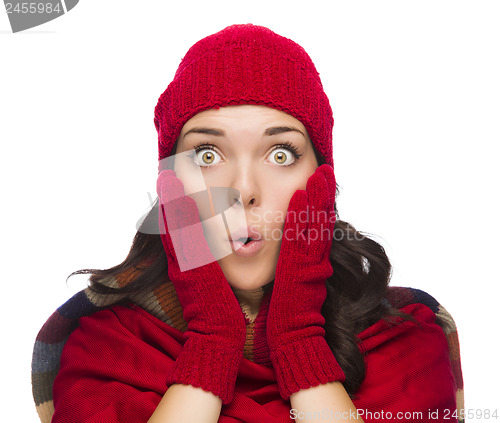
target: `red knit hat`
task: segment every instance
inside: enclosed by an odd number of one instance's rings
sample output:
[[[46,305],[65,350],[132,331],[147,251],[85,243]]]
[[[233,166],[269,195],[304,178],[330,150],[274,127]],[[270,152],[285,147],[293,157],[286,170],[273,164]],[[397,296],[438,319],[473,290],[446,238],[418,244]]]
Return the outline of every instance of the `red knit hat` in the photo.
[[[169,156],[182,127],[191,117],[204,110],[231,105],[246,104],[264,105],[283,111],[299,120],[306,128],[313,144],[322,155],[327,163],[333,166],[332,149],[332,134],[333,120],[332,111],[317,71],[311,59],[304,49],[293,41],[277,34],[267,28],[250,24],[230,26],[199,41],[191,47],[181,62],[173,80],[159,98],[155,111],[154,123],[159,136],[159,160]]]

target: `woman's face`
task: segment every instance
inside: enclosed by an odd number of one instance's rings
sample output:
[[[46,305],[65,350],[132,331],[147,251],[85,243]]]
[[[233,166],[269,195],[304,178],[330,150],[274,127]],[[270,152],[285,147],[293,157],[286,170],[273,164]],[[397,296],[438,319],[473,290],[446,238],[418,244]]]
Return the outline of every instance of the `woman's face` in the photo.
[[[307,181],[318,166],[312,144],[305,128],[299,120],[279,110],[259,105],[238,105],[203,111],[191,118],[183,127],[177,142],[176,155],[194,149],[194,154],[188,159],[193,167],[176,165],[175,170],[178,177],[182,180],[187,194],[198,190],[193,186],[192,169],[200,168],[206,187],[231,187],[233,192],[239,192],[239,201],[234,201],[243,220],[232,217],[228,214],[227,221],[233,219],[232,229],[228,232],[222,227],[203,221],[203,229],[212,251],[217,250],[215,243],[224,240],[233,252],[217,260],[229,283],[234,288],[247,290],[262,287],[274,279],[281,243],[281,236],[290,199],[296,190],[305,189]],[[237,241],[243,227],[248,230],[248,236],[257,239],[244,246],[244,240]]]

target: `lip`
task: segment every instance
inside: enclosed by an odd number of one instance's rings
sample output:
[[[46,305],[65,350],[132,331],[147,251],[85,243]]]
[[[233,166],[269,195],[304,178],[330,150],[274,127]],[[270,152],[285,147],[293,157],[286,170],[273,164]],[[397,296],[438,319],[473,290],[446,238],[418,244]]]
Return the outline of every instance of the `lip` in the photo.
[[[230,234],[230,238],[229,241],[239,242],[237,241],[241,238],[245,238],[249,237],[255,240],[262,241],[263,241],[263,238],[260,232],[258,231],[253,227],[249,225],[250,226],[240,228]]]
[[[251,257],[255,255],[260,251],[264,244],[263,240],[252,240],[249,244],[244,245],[242,241],[230,241],[232,247],[235,255],[242,257]]]
[[[248,227],[240,229],[231,234],[231,238],[229,241],[233,250],[234,254],[241,257],[251,257],[257,254],[262,248],[264,244],[264,241],[260,233],[252,227],[248,225]],[[252,241],[245,245],[239,238],[249,237],[253,239]]]

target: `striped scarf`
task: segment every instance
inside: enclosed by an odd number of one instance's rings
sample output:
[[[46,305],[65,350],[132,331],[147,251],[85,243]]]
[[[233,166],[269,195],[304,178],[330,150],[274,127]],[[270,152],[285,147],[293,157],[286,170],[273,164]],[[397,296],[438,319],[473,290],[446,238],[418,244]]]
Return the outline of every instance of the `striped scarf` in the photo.
[[[50,423],[54,410],[52,390],[54,380],[58,372],[63,347],[71,332],[77,327],[79,318],[109,307],[123,301],[131,301],[165,323],[183,332],[187,329],[187,324],[183,318],[181,306],[172,283],[167,280],[150,291],[137,294],[116,294],[108,295],[98,294],[88,288],[77,293],[53,313],[42,327],[35,341],[32,362],[32,389],[37,412],[42,423]],[[442,327],[449,345],[451,365],[457,388],[456,397],[458,410],[464,409],[464,397],[459,344],[457,329],[453,318],[433,297],[421,290],[403,287],[389,287],[385,298],[386,305],[398,309],[413,303],[420,303],[429,307],[436,315],[436,322]],[[255,326],[257,312],[262,301],[269,299],[269,286],[250,291],[234,290],[245,316],[247,324],[247,336],[243,355],[248,359],[270,367],[268,362],[267,345],[262,341],[263,337],[255,336],[261,328]],[[118,287],[126,285],[128,281],[133,280],[142,269],[126,271],[106,282],[111,286]]]

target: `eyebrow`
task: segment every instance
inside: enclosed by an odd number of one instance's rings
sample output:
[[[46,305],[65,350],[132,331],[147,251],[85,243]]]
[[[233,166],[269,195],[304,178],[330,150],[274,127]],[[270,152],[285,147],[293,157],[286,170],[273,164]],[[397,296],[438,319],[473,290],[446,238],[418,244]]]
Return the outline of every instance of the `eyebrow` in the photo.
[[[270,127],[265,130],[264,135],[269,136],[277,135],[282,133],[291,132],[297,132],[301,134],[305,137],[304,133],[298,129],[293,127],[285,126],[280,126],[278,127]],[[211,128],[196,127],[191,129],[184,134],[184,137],[191,133],[198,133],[215,136],[224,136],[225,134],[224,130]]]
[[[305,137],[304,133],[298,129],[293,127],[283,126],[279,126],[281,127],[275,127],[267,128],[264,134],[270,136],[288,132],[297,132],[301,134]]]

